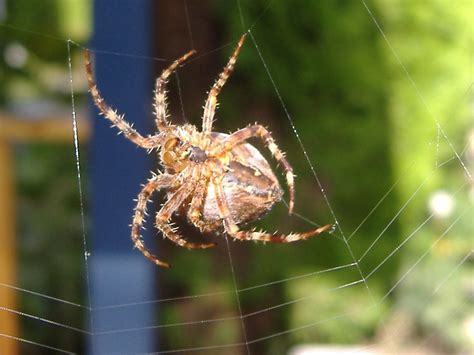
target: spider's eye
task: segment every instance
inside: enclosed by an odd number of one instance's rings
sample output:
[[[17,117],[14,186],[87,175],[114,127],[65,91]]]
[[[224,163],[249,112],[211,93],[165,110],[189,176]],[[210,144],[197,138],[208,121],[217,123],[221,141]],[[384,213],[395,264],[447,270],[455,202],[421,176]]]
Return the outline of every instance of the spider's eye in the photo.
[[[180,142],[178,138],[173,137],[166,142],[164,146],[165,150],[170,150],[174,148]]]

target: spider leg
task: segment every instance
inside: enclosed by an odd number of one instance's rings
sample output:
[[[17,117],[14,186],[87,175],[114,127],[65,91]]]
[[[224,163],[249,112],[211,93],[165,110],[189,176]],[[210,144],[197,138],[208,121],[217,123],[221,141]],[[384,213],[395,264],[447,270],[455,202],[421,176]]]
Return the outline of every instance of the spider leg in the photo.
[[[167,111],[166,92],[166,85],[168,81],[169,77],[177,68],[181,64],[185,61],[192,55],[197,51],[192,50],[173,62],[168,68],[164,70],[160,76],[156,81],[155,88],[154,102],[155,116],[156,116],[155,121],[157,128],[162,131],[169,126],[167,119],[168,115]]]
[[[169,264],[160,260],[155,256],[145,247],[141,237],[141,230],[146,212],[146,206],[153,192],[162,188],[168,187],[172,184],[173,176],[166,174],[153,176],[151,179],[150,178],[139,194],[137,200],[137,204],[133,218],[131,237],[135,246],[144,256],[157,265],[168,268]]]
[[[203,206],[206,196],[208,181],[202,181],[198,183],[196,190],[193,193],[193,197],[190,204],[187,215],[190,222],[202,231],[206,230],[205,229],[206,223],[201,219]]]
[[[159,143],[157,136],[152,136],[144,137],[137,132],[130,124],[125,121],[123,115],[119,114],[107,104],[100,94],[95,81],[90,56],[90,52],[86,49],[84,53],[85,59],[85,65],[89,89],[95,104],[100,111],[100,113],[105,117],[125,135],[125,137],[137,145],[146,149],[151,149],[157,147]]]
[[[314,236],[317,236],[326,231],[332,228],[332,225],[326,225],[310,231],[301,233],[291,233],[287,235],[278,235],[275,233],[270,233],[263,231],[241,231],[232,219],[224,193],[222,183],[221,181],[215,181],[214,183],[216,194],[216,199],[220,215],[223,221],[223,224],[226,232],[232,237],[239,240],[250,240],[277,243],[288,243],[307,239]]]
[[[220,74],[210,91],[204,107],[203,119],[202,128],[203,132],[207,133],[211,133],[212,129],[214,115],[217,104],[217,97],[219,94],[226,81],[231,74],[234,68],[236,61],[245,38],[245,34],[240,37],[238,44],[224,69]]]
[[[181,186],[166,202],[156,216],[156,227],[162,232],[164,236],[180,246],[190,249],[205,249],[213,247],[217,244],[214,243],[195,243],[189,242],[182,238],[170,224],[169,220],[174,212],[184,203],[195,187],[193,182],[188,182]]]
[[[243,128],[237,131],[225,138],[216,149],[220,151],[229,151],[235,146],[242,143],[252,137],[260,138],[268,148],[274,157],[281,166],[285,172],[287,184],[289,189],[290,196],[289,207],[289,214],[291,215],[293,211],[295,198],[294,185],[294,178],[293,169],[285,157],[285,154],[279,149],[269,131],[261,125],[257,124]]]

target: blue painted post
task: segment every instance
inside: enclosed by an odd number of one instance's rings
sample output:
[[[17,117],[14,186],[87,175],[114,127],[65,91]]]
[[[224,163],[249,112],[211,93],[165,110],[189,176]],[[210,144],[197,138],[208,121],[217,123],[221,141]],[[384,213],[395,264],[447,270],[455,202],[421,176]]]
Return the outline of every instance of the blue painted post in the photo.
[[[89,352],[94,354],[150,352],[154,350],[156,330],[123,332],[107,334],[99,334],[106,331],[147,326],[154,324],[156,317],[155,305],[150,304],[104,309],[100,308],[112,305],[144,301],[156,298],[155,291],[156,267],[135,250],[130,239],[130,225],[136,197],[143,183],[147,180],[153,159],[145,151],[126,140],[123,135],[117,136],[117,131],[93,108],[93,135],[91,149],[91,237],[90,276],[93,336],[90,337]],[[107,102],[125,116],[137,130],[146,135],[152,131],[151,102],[153,86],[152,61],[133,59],[126,56],[105,54],[100,51],[151,57],[151,0],[130,0],[124,1],[94,0],[94,32],[91,47],[94,53],[96,78],[99,89]]]

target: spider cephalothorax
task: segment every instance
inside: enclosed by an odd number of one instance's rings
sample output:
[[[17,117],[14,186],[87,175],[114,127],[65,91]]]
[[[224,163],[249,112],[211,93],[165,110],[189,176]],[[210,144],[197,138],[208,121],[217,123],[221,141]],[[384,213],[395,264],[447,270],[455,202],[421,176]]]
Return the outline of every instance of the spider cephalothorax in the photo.
[[[169,77],[194,51],[188,53],[171,64],[156,81],[154,102],[156,126],[159,132],[154,135],[144,137],[135,130],[115,111],[107,105],[98,90],[94,80],[89,51],[85,52],[86,69],[90,91],[96,105],[102,114],[130,140],[140,147],[159,150],[160,161],[165,171],[151,177],[138,195],[138,200],[133,218],[131,236],[135,246],[150,260],[161,267],[170,267],[168,263],[161,261],[149,252],[144,245],[141,236],[141,231],[147,204],[153,192],[162,189],[168,190],[168,198],[156,216],[156,226],[164,236],[179,245],[191,249],[204,249],[215,246],[215,243],[192,243],[187,241],[170,225],[169,220],[178,209],[184,210],[190,222],[204,232],[218,232],[223,231],[235,239],[282,243],[292,242],[318,235],[331,228],[330,224],[307,232],[280,235],[259,231],[241,231],[237,226],[256,220],[271,209],[274,204],[282,199],[283,192],[268,162],[255,147],[246,142],[249,138],[256,137],[262,140],[285,171],[287,184],[290,192],[289,211],[291,215],[294,204],[294,176],[290,165],[266,128],[258,124],[250,125],[231,134],[212,132],[212,126],[219,93],[233,69],[238,55],[245,39],[245,35],[240,38],[238,45],[226,66],[211,89],[204,107],[201,131],[189,124],[179,126],[170,124],[167,118],[166,92],[165,87]]]

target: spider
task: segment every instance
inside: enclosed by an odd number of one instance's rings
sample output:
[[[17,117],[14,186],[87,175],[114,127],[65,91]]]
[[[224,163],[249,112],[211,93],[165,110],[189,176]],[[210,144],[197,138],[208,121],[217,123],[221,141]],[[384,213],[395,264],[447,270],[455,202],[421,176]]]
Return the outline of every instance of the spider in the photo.
[[[170,75],[196,51],[192,50],[173,62],[156,81],[154,96],[154,106],[155,122],[158,133],[144,137],[139,133],[119,114],[104,101],[95,83],[89,51],[85,50],[85,64],[89,88],[94,102],[101,114],[123,133],[126,138],[140,147],[150,150],[157,149],[164,172],[154,173],[144,186],[138,196],[131,227],[131,237],[135,246],[144,256],[157,265],[167,268],[171,265],[159,259],[146,248],[142,239],[141,232],[147,205],[153,193],[161,189],[167,190],[168,199],[156,215],[156,227],[164,236],[180,246],[190,249],[205,249],[214,247],[217,243],[192,243],[182,237],[169,221],[174,213],[180,211],[186,213],[187,219],[202,232],[224,232],[238,240],[249,240],[278,243],[289,243],[315,236],[331,228],[329,224],[307,232],[284,235],[262,231],[241,231],[239,226],[257,219],[269,211],[275,203],[281,200],[283,191],[269,164],[255,147],[246,142],[250,138],[255,137],[261,139],[285,172],[290,198],[288,208],[291,215],[294,205],[294,177],[292,168],[266,128],[258,124],[250,125],[231,134],[226,134],[212,131],[218,95],[233,70],[246,35],[242,35],[230,59],[209,92],[204,108],[201,132],[192,124],[175,125],[168,121],[166,87]]]

